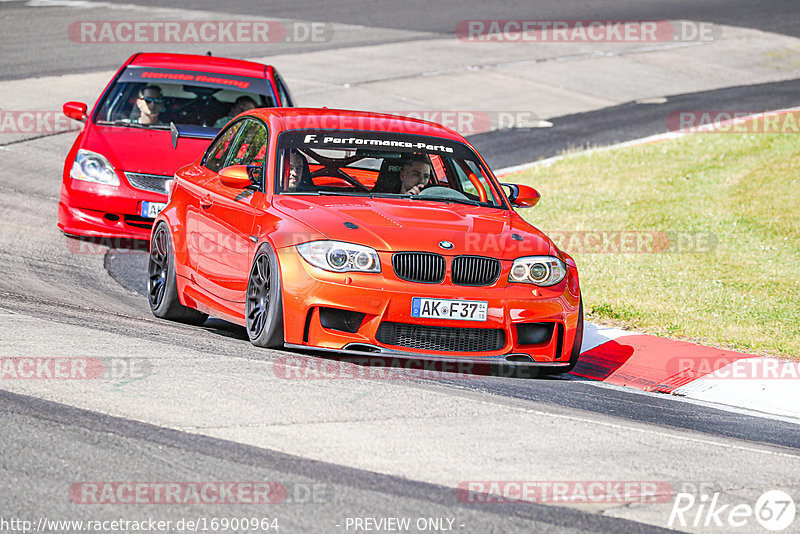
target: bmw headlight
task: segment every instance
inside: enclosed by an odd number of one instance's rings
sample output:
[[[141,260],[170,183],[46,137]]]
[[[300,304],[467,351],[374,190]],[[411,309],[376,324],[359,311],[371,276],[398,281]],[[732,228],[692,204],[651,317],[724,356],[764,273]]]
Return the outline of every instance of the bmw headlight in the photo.
[[[100,154],[91,151],[79,149],[69,175],[73,179],[115,186],[119,185],[119,179],[113,167],[105,157]]]
[[[381,271],[379,258],[377,252],[369,247],[337,241],[325,240],[305,243],[295,246],[304,260],[316,267],[333,272],[347,272],[352,271],[377,273]]]
[[[529,256],[516,259],[513,264],[509,276],[509,282],[526,283],[534,284],[538,286],[552,286],[562,281],[566,274],[566,264],[558,258],[551,256]]]

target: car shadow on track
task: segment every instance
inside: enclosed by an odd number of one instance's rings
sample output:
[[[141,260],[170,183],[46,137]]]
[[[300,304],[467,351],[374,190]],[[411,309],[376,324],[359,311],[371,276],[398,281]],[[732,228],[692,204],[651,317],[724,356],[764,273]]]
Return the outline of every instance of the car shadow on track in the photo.
[[[383,379],[463,379],[491,377],[559,380],[561,376],[549,374],[542,368],[467,362],[433,361],[396,355],[372,354],[366,352],[363,356],[339,355],[308,350],[284,349],[285,356],[280,356],[274,361],[279,368],[278,372],[285,372],[293,376],[300,375],[323,378],[339,377],[344,378]],[[149,247],[148,241],[72,238],[70,247],[78,247],[85,253],[105,253],[104,266],[110,276],[125,288],[147,298],[147,266]],[[201,327],[210,332],[229,338],[245,341],[249,339],[245,328],[221,319],[211,317]]]

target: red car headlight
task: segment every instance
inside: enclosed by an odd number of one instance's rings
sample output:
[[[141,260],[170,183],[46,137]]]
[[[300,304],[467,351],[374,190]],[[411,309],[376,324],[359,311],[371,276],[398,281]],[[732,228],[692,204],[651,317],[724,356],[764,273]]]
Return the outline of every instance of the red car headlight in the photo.
[[[295,246],[303,259],[315,267],[334,272],[348,272],[352,271],[377,273],[381,271],[379,258],[377,252],[372,248],[360,245],[337,241],[325,240],[305,243]]]
[[[564,262],[558,258],[553,256],[529,256],[516,259],[513,264],[509,276],[509,282],[524,283],[530,283],[539,286],[551,286],[556,284],[563,280],[566,274],[566,266]]]
[[[78,151],[70,173],[70,177],[75,180],[80,180],[114,186],[119,186],[119,179],[113,167],[107,159],[101,154],[86,150],[80,149]]]

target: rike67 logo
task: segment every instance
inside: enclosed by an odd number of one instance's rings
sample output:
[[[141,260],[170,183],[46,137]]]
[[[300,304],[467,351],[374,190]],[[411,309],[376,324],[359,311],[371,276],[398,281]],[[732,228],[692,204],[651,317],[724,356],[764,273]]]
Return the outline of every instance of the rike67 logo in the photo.
[[[712,494],[702,493],[698,496],[692,493],[677,493],[667,526],[671,528],[682,527],[694,527],[723,528],[728,531],[751,532],[757,524],[770,531],[782,531],[788,528],[794,521],[796,513],[796,506],[791,496],[780,490],[770,490],[762,494],[754,504],[744,503],[721,502],[721,492],[716,492]]]

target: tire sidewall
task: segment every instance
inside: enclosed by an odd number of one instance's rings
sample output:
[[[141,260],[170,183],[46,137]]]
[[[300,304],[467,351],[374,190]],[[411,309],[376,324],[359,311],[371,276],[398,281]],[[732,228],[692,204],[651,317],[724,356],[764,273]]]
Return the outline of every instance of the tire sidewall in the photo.
[[[164,289],[161,300],[158,306],[154,306],[151,297],[149,276],[148,279],[148,300],[153,314],[159,317],[163,317],[169,314],[171,305],[177,298],[177,285],[175,275],[174,257],[171,234],[164,224],[160,223],[153,232],[151,240],[151,255],[152,253],[154,238],[159,231],[164,230],[166,234],[166,273],[164,283]],[[150,260],[148,257],[148,264]]]
[[[258,336],[253,337],[248,324],[247,332],[249,339],[254,345],[262,347],[278,348],[283,346],[284,340],[283,324],[282,287],[281,275],[277,256],[271,246],[264,242],[259,248],[254,256],[250,271],[251,275],[248,278],[248,282],[245,306],[245,320],[249,321],[250,310],[249,308],[250,278],[257,259],[261,256],[267,256],[270,268],[269,308],[263,329]]]

